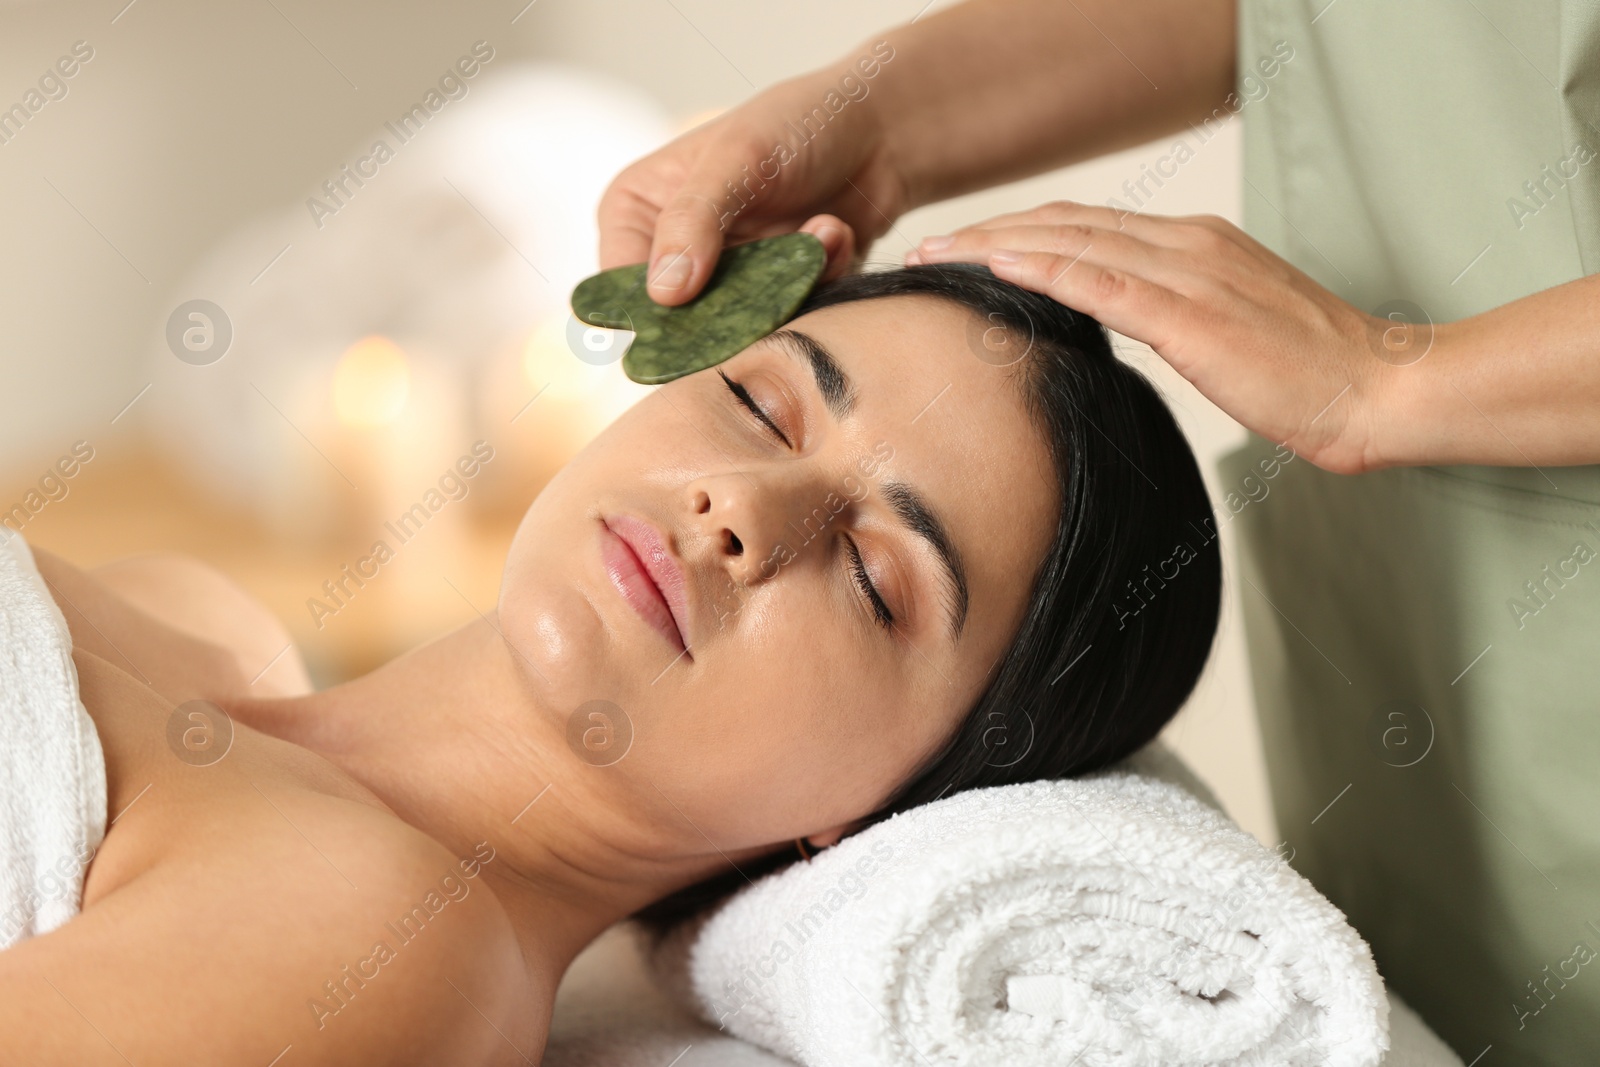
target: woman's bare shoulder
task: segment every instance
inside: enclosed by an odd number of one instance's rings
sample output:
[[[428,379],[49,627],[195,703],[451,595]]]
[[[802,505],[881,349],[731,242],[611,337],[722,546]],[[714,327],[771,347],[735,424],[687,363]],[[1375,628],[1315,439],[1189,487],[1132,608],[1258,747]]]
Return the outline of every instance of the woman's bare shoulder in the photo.
[[[173,552],[156,552],[135,556],[96,567],[87,573],[128,603],[179,632],[223,647],[235,656],[245,677],[259,676],[253,688],[262,695],[296,695],[312,689],[306,669],[286,627],[265,605],[222,572],[192,556]]]
[[[174,699],[197,688],[223,692],[247,688],[260,695],[296,695],[310,690],[304,665],[285,628],[267,608],[222,574],[197,559],[173,553],[146,554],[85,571],[46,550],[33,547],[36,564],[72,629],[74,645],[88,650],[146,680]]]
[[[537,1062],[548,1021],[548,1005],[540,1003],[510,921],[484,875],[496,858],[491,842],[462,857],[386,812],[290,784],[262,782],[217,804],[164,860],[97,901],[61,928],[0,953],[0,1028],[19,1061],[34,1064],[121,1062],[271,1062],[290,1047],[298,1064],[442,1062],[483,1065]]]
[[[61,928],[0,953],[0,1033],[16,1061],[43,1065],[142,1062],[271,1062],[292,1047],[282,1064],[536,1063],[548,1020],[550,982],[534,979],[511,921],[489,882],[496,863],[492,841],[460,858],[357,788],[341,786],[313,756],[237,723],[226,755],[208,763],[173,757],[169,725],[175,703],[240,684],[235,652],[193,634],[200,617],[149,603],[183,589],[205,603],[229,599],[211,578],[186,566],[125,568],[109,581],[38,551],[38,565],[71,627],[84,703],[95,716],[107,757],[110,828],[89,869],[83,911]]]

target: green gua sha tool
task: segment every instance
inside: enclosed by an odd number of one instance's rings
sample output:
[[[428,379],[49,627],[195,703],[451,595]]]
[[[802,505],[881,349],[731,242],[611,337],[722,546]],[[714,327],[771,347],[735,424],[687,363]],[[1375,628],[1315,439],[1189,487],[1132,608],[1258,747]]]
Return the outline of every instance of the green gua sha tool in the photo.
[[[645,291],[646,263],[605,270],[578,283],[570,300],[575,317],[588,325],[633,331],[636,335],[621,362],[627,377],[640,384],[659,384],[719,364],[777,329],[796,312],[823,272],[827,257],[822,243],[810,234],[798,232],[756,240],[726,248],[702,291],[688,303],[670,308],[656,303]]]

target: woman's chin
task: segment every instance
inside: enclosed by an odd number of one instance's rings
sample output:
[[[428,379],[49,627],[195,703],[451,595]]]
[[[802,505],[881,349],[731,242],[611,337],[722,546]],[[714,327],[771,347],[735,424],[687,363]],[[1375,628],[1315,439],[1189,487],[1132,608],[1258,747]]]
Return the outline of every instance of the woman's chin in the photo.
[[[601,678],[609,673],[610,639],[604,624],[587,598],[573,586],[563,590],[508,587],[501,597],[498,622],[501,635],[509,649],[513,664],[543,697],[564,702],[587,699]]]

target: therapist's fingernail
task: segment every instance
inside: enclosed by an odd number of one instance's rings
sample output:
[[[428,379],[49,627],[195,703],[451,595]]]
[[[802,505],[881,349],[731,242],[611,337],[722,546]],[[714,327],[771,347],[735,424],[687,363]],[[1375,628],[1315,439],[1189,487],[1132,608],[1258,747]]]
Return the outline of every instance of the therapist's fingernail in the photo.
[[[686,248],[672,252],[664,253],[656,259],[651,269],[649,283],[652,288],[668,290],[678,289],[686,285],[692,272],[693,262]]]
[[[925,237],[920,243],[920,248],[927,251],[937,251],[945,248],[954,243],[955,237],[948,235]]]
[[[1014,266],[1022,260],[1023,254],[1014,250],[1002,249],[991,252],[990,263],[1008,266]]]

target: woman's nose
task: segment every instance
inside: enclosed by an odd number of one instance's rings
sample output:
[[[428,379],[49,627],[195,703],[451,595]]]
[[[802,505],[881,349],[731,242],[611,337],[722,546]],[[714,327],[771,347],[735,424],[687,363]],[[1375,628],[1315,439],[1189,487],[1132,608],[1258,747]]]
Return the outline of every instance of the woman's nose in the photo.
[[[735,472],[699,478],[689,486],[691,510],[720,560],[726,563],[732,577],[744,586],[771,577],[790,553],[798,552],[797,546],[813,537],[835,517],[822,479],[764,472]]]

